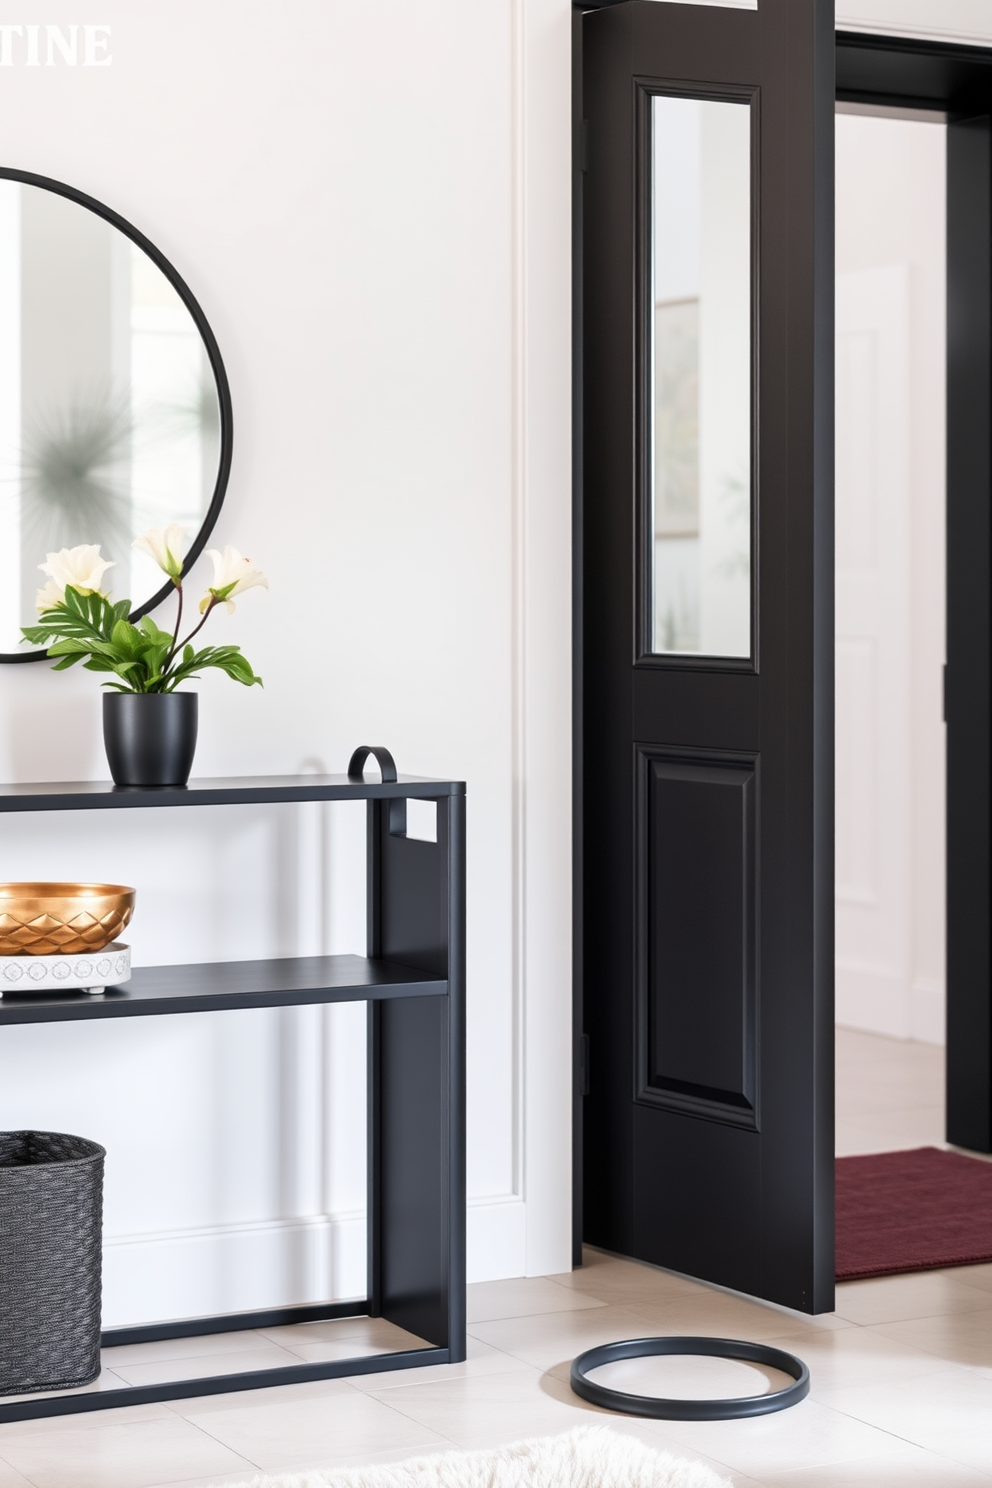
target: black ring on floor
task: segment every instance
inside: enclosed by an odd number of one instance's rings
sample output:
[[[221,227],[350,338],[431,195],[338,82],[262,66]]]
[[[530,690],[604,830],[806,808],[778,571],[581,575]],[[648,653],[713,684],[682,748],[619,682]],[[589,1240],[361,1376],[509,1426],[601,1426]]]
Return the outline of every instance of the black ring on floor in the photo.
[[[614,1342],[592,1348],[579,1355],[571,1365],[570,1384],[573,1391],[587,1401],[603,1408],[639,1416],[675,1420],[704,1421],[744,1418],[775,1412],[797,1404],[809,1394],[810,1378],[807,1366],[795,1356],[777,1348],[745,1341],[705,1337],[652,1337]],[[586,1378],[589,1371],[622,1360],[656,1355],[701,1355],[756,1363],[777,1369],[791,1376],[794,1383],[771,1393],[728,1399],[672,1399],[638,1395],[607,1387]]]

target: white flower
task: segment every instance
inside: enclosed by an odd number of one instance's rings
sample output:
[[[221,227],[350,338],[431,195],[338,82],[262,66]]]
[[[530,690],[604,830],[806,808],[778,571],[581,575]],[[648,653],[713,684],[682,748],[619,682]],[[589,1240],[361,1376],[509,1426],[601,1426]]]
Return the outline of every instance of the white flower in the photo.
[[[43,613],[64,602],[64,590],[50,577],[43,587],[37,591],[36,600],[36,608],[39,613]]]
[[[227,545],[222,553],[217,550],[207,550],[207,556],[212,560],[214,567],[214,582],[208,589],[200,603],[200,612],[204,613],[215,600],[225,602],[229,613],[236,609],[232,598],[255,586],[268,587],[268,582],[263,572],[233,547]]]
[[[173,523],[162,529],[151,529],[134,540],[131,546],[149,555],[172,580],[178,580],[182,572],[182,560],[189,528]]]
[[[83,544],[71,549],[63,549],[56,553],[47,553],[47,562],[39,566],[40,570],[49,576],[62,591],[71,586],[84,596],[96,593],[103,594],[100,584],[105,571],[114,564],[100,557],[100,546]]]

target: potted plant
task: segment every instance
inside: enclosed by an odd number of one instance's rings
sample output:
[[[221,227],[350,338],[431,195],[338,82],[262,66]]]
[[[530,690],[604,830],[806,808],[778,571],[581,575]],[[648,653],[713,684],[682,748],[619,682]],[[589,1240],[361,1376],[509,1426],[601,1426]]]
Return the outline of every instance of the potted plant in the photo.
[[[21,628],[26,641],[47,647],[48,656],[56,659],[54,670],[64,670],[81,661],[87,670],[108,674],[103,702],[104,737],[112,778],[120,786],[184,785],[189,776],[197,735],[197,693],[177,690],[208,668],[218,668],[245,686],[263,685],[237,645],[194,647],[193,641],[218,605],[234,611],[234,597],[255,586],[269,587],[263,572],[232,547],[207,551],[214,568],[213,581],[200,600],[198,621],[184,638],[180,639],[183,616],[183,553],[188,530],[174,524],[144,533],[132,545],[152,558],[170,578],[177,592],[177,611],[173,632],[162,630],[148,614],[132,625],[128,598],[114,603],[101,586],[110,562],[101,558],[99,545],[83,545],[49,554],[40,569],[48,578],[37,594],[38,625]]]

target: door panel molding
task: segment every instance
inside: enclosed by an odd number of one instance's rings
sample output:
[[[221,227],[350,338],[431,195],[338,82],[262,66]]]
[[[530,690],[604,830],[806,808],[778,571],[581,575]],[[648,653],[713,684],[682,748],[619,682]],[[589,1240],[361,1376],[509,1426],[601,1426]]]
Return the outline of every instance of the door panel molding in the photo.
[[[760,798],[758,755],[705,749],[689,750],[635,745],[636,869],[635,1102],[758,1131],[758,928],[757,899]]]

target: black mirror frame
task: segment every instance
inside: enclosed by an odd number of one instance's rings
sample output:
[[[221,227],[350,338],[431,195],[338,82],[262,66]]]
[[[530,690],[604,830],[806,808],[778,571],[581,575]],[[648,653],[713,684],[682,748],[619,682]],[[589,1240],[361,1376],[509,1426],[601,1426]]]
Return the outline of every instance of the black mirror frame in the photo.
[[[151,259],[174,287],[191,315],[207,353],[216,384],[220,415],[220,454],[214,490],[202,522],[184,559],[183,570],[184,575],[202,552],[216,522],[227,490],[233,453],[233,415],[229,382],[217,342],[201,307],[188,285],[173,265],[151,241],[128,221],[106,205],[67,184],[39,174],[0,166],[0,180],[10,180],[52,191],[86,208],[105,220],[127,237]],[[166,599],[175,586],[167,580],[150,599],[134,610],[130,618],[134,621],[153,610]],[[0,653],[0,664],[34,662],[48,658],[45,649],[19,653]]]

